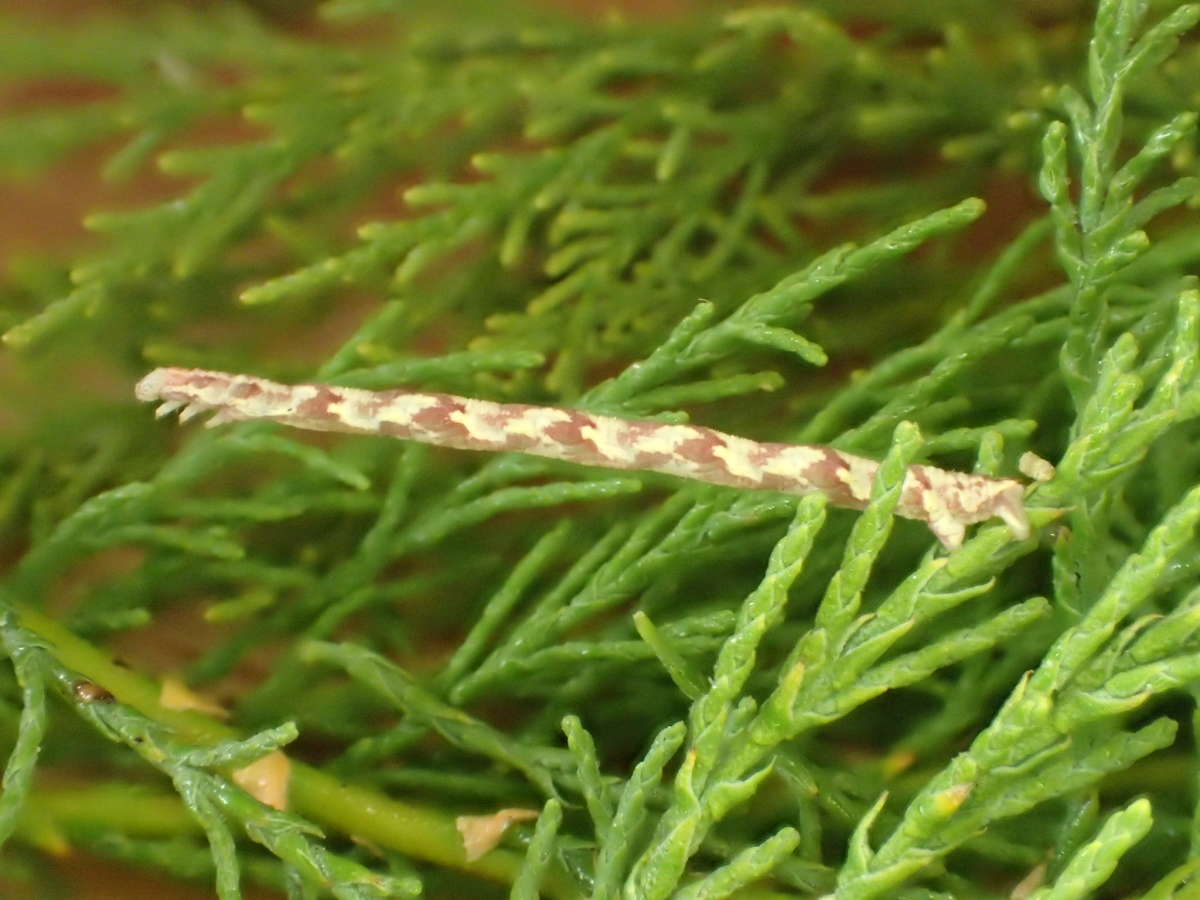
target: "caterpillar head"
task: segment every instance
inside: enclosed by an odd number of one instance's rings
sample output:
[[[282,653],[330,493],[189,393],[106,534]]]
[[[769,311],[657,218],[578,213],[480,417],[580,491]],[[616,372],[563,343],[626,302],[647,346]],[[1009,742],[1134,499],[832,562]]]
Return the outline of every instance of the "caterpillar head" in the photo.
[[[239,392],[239,388],[254,387],[251,383],[259,380],[248,376],[232,376],[225,373],[172,367],[154,369],[135,385],[135,396],[143,402],[163,401],[156,411],[156,416],[162,417],[182,408],[180,420],[185,421],[210,410],[218,410],[217,415],[207,424],[212,425],[241,418],[230,404]],[[238,382],[247,382],[243,387]]]

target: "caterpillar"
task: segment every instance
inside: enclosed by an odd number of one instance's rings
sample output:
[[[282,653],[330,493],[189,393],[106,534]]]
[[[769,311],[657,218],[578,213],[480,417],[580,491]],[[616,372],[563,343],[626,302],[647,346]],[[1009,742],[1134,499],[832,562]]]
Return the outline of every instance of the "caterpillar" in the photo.
[[[446,394],[397,390],[375,391],[319,384],[286,385],[249,375],[171,367],[154,369],[138,382],[134,393],[141,401],[161,401],[158,417],[181,409],[181,422],[214,410],[209,426],[244,420],[269,420],[304,429],[381,435],[466,450],[517,452],[601,467],[652,471],[736,488],[772,490],[796,494],[822,493],[833,505],[863,510],[868,503],[879,462],[822,445],[757,442],[702,426],[621,419],[568,408],[494,402]],[[924,522],[948,551],[961,547],[967,525],[999,517],[1017,540],[1030,536],[1021,482],[915,464],[908,468],[895,514]]]

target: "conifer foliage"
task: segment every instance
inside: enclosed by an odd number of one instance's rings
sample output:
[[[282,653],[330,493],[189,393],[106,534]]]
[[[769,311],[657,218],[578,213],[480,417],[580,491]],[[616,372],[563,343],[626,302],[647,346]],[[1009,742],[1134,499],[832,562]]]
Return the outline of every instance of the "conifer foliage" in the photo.
[[[518,3],[335,0],[282,21],[267,8],[163,6],[69,22],[0,19],[0,176],[48,186],[64,172],[98,183],[86,245],[10,252],[0,289],[0,649],[0,844],[5,896],[47,896],[56,858],[78,851],[212,886],[222,900],[259,886],[291,898],[515,897],[563,900],[1188,897],[1200,853],[1200,550],[1200,177],[1196,160],[1200,5],[1126,0],[1048,7],[1003,2],[691,4],[675,18],[573,17]],[[587,421],[695,422],[761,442],[830,446],[835,456],[874,459],[861,511],[794,495],[511,453],[469,453],[360,434],[313,436],[260,420],[207,429],[156,422],[132,387],[154,367],[240,372],[279,382],[412,391],[579,410]],[[921,463],[1023,486],[1028,531],[978,517],[946,547],[902,517],[906,473]]]

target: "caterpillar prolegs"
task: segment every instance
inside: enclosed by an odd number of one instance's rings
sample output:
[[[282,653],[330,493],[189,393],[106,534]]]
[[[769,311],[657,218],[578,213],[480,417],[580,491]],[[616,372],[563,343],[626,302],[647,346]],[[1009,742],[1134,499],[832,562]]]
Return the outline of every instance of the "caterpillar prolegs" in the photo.
[[[774,490],[795,494],[822,493],[836,506],[861,509],[867,505],[879,462],[824,446],[758,442],[700,426],[614,418],[566,408],[493,402],[444,394],[399,390],[375,391],[318,384],[285,385],[249,375],[180,368],[156,368],[135,386],[140,401],[161,401],[159,417],[181,408],[181,422],[208,411],[216,411],[208,426],[243,420],[268,420],[306,429],[382,435],[461,449],[524,453],[601,467],[653,471],[736,488]],[[915,464],[909,467],[895,513],[925,523],[948,550],[961,546],[967,525],[999,517],[1019,540],[1030,535],[1021,482]]]

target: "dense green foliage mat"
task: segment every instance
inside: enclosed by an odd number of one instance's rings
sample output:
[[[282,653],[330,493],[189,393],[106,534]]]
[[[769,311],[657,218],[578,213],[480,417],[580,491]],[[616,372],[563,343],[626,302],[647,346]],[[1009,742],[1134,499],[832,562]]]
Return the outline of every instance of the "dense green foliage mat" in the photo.
[[[88,216],[99,237],[72,258],[48,249],[9,255],[0,294],[0,613],[0,743],[8,754],[0,803],[1,875],[11,890],[52,897],[58,856],[80,850],[213,885],[224,900],[257,883],[297,897],[756,898],[1186,897],[1200,847],[1195,705],[1200,667],[1200,309],[1196,158],[1200,7],[1163,2],[1101,0],[1098,7],[975,0],[695,8],[664,22],[570,19],[515,4],[334,0],[308,18],[281,21],[247,8],[172,8],[53,26],[0,20],[1,171],[12,177],[95,170],[134,199]],[[131,396],[133,382],[159,364],[373,388],[400,386],[665,421],[692,420],[760,440],[819,443],[884,460],[863,513],[805,499],[517,456],[442,450],[371,437],[317,437],[254,421],[211,430],[159,422]],[[983,523],[950,555],[919,524],[892,517],[902,477],[912,460],[1011,478],[1028,450],[1055,465],[1026,492],[1032,537]],[[263,758],[282,764],[264,779],[288,790],[283,810],[244,790],[246,766]],[[467,854],[462,838],[513,819],[497,847]]]

